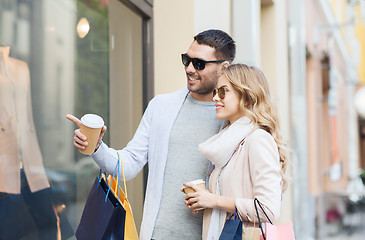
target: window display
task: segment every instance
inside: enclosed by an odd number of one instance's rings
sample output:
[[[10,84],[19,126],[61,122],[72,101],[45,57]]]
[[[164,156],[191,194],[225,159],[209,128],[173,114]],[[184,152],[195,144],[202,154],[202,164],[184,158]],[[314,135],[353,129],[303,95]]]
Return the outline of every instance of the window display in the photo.
[[[21,237],[28,236],[29,232],[33,232],[37,231],[39,239],[56,239],[58,230],[57,227],[57,215],[52,202],[50,185],[46,176],[33,122],[31,103],[29,71],[27,64],[20,60],[9,57],[10,47],[0,47],[0,109],[2,117],[0,140],[0,214],[2,219],[7,219],[1,224],[0,231],[0,239],[14,239]],[[36,229],[31,225],[36,225]]]
[[[37,0],[33,1],[23,0],[0,0],[0,219],[7,219],[0,226],[0,239],[67,239],[74,234],[80,219],[82,210],[95,173],[98,169],[91,159],[75,150],[72,145],[73,125],[69,124],[64,117],[68,112],[80,116],[86,113],[95,113],[103,117],[107,125],[109,118],[109,34],[108,1],[90,0],[69,0],[65,1],[51,0]],[[87,35],[80,38],[77,31],[77,23],[83,18],[87,19],[90,28]],[[105,139],[108,143],[109,135]]]

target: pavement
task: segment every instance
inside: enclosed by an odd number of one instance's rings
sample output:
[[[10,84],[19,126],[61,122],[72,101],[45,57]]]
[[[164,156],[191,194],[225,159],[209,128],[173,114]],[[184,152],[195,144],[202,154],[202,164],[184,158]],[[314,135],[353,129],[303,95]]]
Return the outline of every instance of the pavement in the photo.
[[[361,223],[360,225],[357,226],[353,228],[347,227],[341,229],[335,232],[329,233],[325,239],[326,240],[364,240],[365,238],[365,230]]]
[[[349,235],[345,233],[341,234],[339,234],[334,236],[330,236],[325,239],[332,240],[364,240],[365,238],[365,233],[354,233],[350,235]]]

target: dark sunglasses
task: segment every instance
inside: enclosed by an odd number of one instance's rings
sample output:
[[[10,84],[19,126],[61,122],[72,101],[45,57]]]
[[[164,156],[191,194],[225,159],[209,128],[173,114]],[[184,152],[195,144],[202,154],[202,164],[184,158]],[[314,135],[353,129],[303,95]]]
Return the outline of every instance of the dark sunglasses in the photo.
[[[187,65],[188,67],[191,61],[193,65],[193,67],[197,70],[202,70],[204,69],[206,64],[209,63],[220,63],[225,61],[223,60],[207,61],[197,58],[193,58],[189,57],[185,52],[185,54],[181,54],[182,60],[183,65],[187,67]]]
[[[214,89],[213,92],[213,99],[214,97],[218,92],[218,96],[220,99],[224,99],[225,98],[226,90],[223,86],[217,89]]]

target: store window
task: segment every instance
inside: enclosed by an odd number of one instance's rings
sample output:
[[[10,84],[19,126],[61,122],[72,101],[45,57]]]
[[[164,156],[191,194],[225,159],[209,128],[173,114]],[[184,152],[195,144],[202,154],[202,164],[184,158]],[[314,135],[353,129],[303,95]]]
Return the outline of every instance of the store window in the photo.
[[[0,239],[73,239],[88,193],[99,170],[91,158],[78,152],[73,145],[73,137],[76,126],[64,117],[69,113],[79,117],[87,113],[94,113],[102,116],[108,129],[102,141],[116,148],[121,148],[131,139],[143,113],[143,109],[151,96],[151,77],[147,76],[151,57],[145,46],[151,35],[146,19],[151,17],[129,1],[107,0],[0,0],[0,181],[0,219],[8,219],[0,225]],[[129,194],[132,204],[136,204],[135,217],[138,227],[141,219],[143,201],[143,174],[133,181]]]

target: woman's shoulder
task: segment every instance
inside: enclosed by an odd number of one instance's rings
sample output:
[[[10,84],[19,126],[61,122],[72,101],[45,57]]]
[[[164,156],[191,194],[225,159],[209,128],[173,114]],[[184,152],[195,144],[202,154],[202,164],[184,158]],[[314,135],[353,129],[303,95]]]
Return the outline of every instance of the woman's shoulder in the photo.
[[[265,130],[260,128],[256,128],[248,137],[252,138],[263,137],[271,137],[272,139],[272,135],[268,132]]]
[[[260,128],[257,128],[247,137],[246,142],[250,144],[250,145],[255,144],[253,145],[260,144],[260,145],[263,144],[265,142],[276,145],[275,141],[272,135],[266,131]]]
[[[272,135],[266,131],[262,129],[256,129],[249,137],[248,135],[247,140],[246,149],[249,155],[255,158],[257,163],[258,162],[266,162],[272,157],[278,159],[279,159],[278,147]]]

